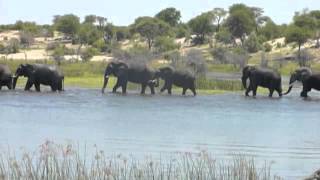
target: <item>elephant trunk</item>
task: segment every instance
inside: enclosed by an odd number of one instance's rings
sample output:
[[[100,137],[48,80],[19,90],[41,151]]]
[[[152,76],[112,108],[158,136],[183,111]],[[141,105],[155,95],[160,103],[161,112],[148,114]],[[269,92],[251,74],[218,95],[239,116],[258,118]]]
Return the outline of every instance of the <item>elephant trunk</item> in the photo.
[[[19,77],[20,76],[12,76],[12,85],[13,91],[15,89],[17,82],[17,81]]]
[[[244,88],[247,89],[247,77],[244,77],[243,75],[242,79],[242,83]]]
[[[104,79],[104,83],[102,88],[102,92],[103,94],[108,83],[109,77],[108,75],[105,75]]]
[[[281,95],[286,95],[290,93],[293,87],[294,83],[296,80],[296,78],[294,74],[290,77],[289,87],[287,92]]]

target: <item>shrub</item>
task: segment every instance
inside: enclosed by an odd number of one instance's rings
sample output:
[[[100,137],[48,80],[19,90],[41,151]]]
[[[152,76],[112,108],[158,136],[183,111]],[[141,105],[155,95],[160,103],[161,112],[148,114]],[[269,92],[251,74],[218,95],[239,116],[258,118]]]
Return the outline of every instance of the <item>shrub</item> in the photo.
[[[264,50],[265,52],[269,52],[272,51],[272,47],[273,49],[272,45],[268,44],[270,43],[265,43],[264,46]]]
[[[164,52],[174,50],[179,48],[179,45],[175,43],[174,39],[169,37],[162,37],[164,36],[156,38],[154,47],[155,47],[157,52]]]
[[[231,44],[232,42],[232,38],[231,33],[225,30],[222,30],[215,34],[216,41],[226,44]]]
[[[93,56],[99,54],[99,51],[95,48],[90,47],[88,48],[87,48],[81,52],[81,57],[84,62],[87,62],[91,60]]]
[[[47,43],[46,51],[50,51],[54,50],[61,45],[59,44],[61,43],[56,42],[52,42],[48,44]]]
[[[106,52],[108,48],[108,47],[104,40],[102,39],[100,39],[98,40],[93,43],[93,47],[97,49],[101,52]]]
[[[248,52],[253,53],[257,52],[261,49],[261,45],[258,39],[258,38],[255,33],[251,33],[249,37],[244,42],[244,46]]]

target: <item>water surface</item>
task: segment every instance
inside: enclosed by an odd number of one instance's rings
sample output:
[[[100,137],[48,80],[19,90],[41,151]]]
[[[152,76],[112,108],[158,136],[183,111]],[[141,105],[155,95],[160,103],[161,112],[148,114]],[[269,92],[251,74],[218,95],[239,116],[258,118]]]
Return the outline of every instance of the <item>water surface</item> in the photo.
[[[260,95],[256,98],[247,98],[238,93],[231,93],[220,95],[200,95],[196,97],[175,95],[171,96],[164,95],[148,96],[141,96],[134,92],[130,92],[127,96],[108,94],[102,95],[98,89],[85,89],[69,88],[63,94],[47,92],[39,93],[18,91],[14,92],[4,91],[0,92],[0,124],[0,144],[13,148],[24,147],[32,149],[37,147],[46,140],[51,140],[57,143],[65,143],[70,141],[91,146],[95,144],[108,153],[115,153],[132,154],[138,156],[153,154],[184,152],[197,152],[205,149],[219,159],[227,159],[236,154],[243,154],[255,157],[260,162],[268,161],[273,163],[272,168],[273,172],[288,179],[295,179],[310,174],[320,166],[320,98],[319,93],[311,93],[312,98],[307,100],[300,99],[298,90],[288,96],[280,99],[276,98],[271,99]]]

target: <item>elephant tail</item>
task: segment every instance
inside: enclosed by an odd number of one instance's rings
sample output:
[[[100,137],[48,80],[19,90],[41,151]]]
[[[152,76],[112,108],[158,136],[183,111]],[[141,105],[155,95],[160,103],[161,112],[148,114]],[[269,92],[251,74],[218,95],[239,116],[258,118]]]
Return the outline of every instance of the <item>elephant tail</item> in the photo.
[[[64,91],[64,75],[62,78],[62,83],[61,81],[62,85],[62,91]]]

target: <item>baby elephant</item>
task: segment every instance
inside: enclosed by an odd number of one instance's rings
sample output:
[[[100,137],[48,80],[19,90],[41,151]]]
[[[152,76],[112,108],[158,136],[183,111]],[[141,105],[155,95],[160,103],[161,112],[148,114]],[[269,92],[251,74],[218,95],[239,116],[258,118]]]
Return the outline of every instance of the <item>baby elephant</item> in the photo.
[[[195,77],[191,72],[187,71],[183,71],[175,70],[174,68],[170,67],[162,67],[164,68],[160,68],[156,74],[156,78],[160,78],[164,80],[165,81],[164,85],[161,89],[161,93],[162,92],[166,90],[168,91],[168,94],[171,94],[172,86],[173,85],[180,87],[184,88],[183,89],[182,95],[185,95],[188,88],[189,89],[193,92],[194,97],[195,95],[196,97],[195,81]]]
[[[8,66],[3,64],[0,64],[0,91],[2,88],[2,86],[6,86],[8,89],[12,89],[12,83],[13,79],[12,74]]]

